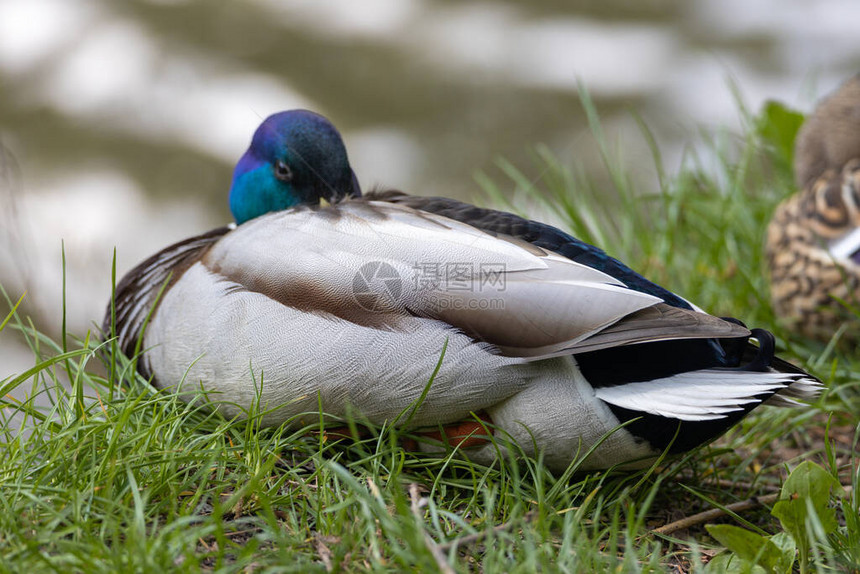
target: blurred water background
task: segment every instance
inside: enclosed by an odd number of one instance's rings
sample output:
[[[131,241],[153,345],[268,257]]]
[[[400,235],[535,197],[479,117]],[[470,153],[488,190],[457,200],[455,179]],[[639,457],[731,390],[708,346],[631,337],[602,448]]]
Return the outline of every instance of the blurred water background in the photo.
[[[563,163],[599,172],[597,149],[587,130],[577,88],[582,82],[596,101],[611,143],[644,187],[654,188],[655,166],[633,113],[653,129],[670,173],[676,172],[686,146],[695,145],[699,128],[738,128],[739,118],[732,82],[749,108],[756,111],[765,99],[778,99],[807,112],[817,98],[860,69],[860,4],[855,0],[551,0],[470,2],[445,0],[251,0],[233,2],[194,0],[0,0],[0,282],[14,299],[27,289],[26,308],[40,327],[56,335],[61,322],[61,240],[65,245],[68,326],[81,335],[101,316],[110,292],[110,262],[116,246],[119,275],[161,247],[230,220],[226,200],[232,168],[263,116],[297,106],[325,113],[343,132],[353,165],[363,186],[378,184],[424,195],[436,194],[472,199],[481,194],[473,175],[483,171],[505,191],[510,186],[494,164],[502,156],[537,178],[532,146],[545,143]],[[8,331],[0,335],[0,379],[33,365],[33,356]]]

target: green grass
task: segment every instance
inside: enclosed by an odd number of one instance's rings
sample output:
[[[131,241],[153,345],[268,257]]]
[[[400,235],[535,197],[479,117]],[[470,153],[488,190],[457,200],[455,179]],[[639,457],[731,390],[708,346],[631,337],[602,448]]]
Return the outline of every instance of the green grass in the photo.
[[[92,334],[80,341],[64,333],[59,343],[40,333],[15,308],[0,321],[33,348],[34,369],[0,382],[0,433],[4,448],[0,463],[0,569],[11,571],[345,571],[629,572],[700,571],[721,547],[701,525],[663,537],[652,530],[680,517],[777,491],[791,469],[804,460],[815,460],[843,484],[856,487],[847,499],[832,498],[839,528],[826,533],[814,519],[807,524],[811,571],[860,570],[856,443],[860,404],[860,357],[847,355],[837,347],[801,340],[784,330],[770,309],[762,255],[763,231],[776,203],[791,191],[789,171],[764,148],[752,121],[745,137],[723,135],[706,141],[708,163],[690,156],[678,175],[667,175],[660,167],[657,189],[636,189],[604,139],[595,112],[586,97],[586,105],[612,184],[598,188],[541,147],[535,152],[546,169],[540,182],[527,181],[511,165],[501,164],[508,180],[555,211],[577,235],[606,249],[641,272],[713,312],[775,330],[785,354],[821,377],[829,387],[820,400],[805,410],[761,409],[719,441],[684,458],[634,473],[607,472],[554,477],[537,461],[481,467],[451,456],[433,457],[403,451],[398,430],[384,427],[357,441],[337,440],[314,429],[259,428],[254,421],[231,421],[205,410],[199,397],[186,402],[152,389],[123,357],[104,358],[104,348]],[[766,508],[756,508],[710,521],[738,525],[763,535],[781,532],[782,527]],[[6,393],[24,384],[29,401],[18,402]]]

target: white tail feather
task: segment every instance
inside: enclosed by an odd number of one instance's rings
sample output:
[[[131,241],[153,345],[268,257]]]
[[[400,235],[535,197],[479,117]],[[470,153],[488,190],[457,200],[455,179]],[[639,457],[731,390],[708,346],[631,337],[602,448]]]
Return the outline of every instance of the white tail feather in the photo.
[[[778,406],[795,406],[799,404],[795,399],[814,397],[820,388],[819,384],[799,374],[790,373],[741,371],[709,369],[684,373],[660,379],[599,388],[595,390],[596,396],[607,403],[630,410],[688,421],[701,421],[725,418],[728,413],[748,409],[742,406],[761,402],[761,394],[772,394],[766,403]]]

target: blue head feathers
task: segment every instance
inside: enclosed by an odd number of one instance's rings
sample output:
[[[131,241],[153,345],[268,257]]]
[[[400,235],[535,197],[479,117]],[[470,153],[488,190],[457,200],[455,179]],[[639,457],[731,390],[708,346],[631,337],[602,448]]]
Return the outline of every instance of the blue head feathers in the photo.
[[[297,205],[317,205],[322,197],[332,203],[349,195],[360,196],[360,188],[349,163],[345,147],[337,129],[323,116],[304,110],[294,110],[272,114],[256,130],[250,146],[235,168],[229,199],[230,209],[238,225],[269,212],[282,210]]]

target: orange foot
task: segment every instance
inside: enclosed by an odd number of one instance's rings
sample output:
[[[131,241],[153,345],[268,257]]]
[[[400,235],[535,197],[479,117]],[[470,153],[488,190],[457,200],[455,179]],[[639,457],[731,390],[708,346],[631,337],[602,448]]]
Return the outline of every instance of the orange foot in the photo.
[[[443,426],[441,430],[425,431],[417,431],[415,434],[442,442],[446,442],[453,447],[466,448],[481,446],[490,442],[486,434],[493,434],[491,417],[484,411],[480,411],[474,414],[485,424],[473,419]],[[404,449],[409,450],[417,450],[417,442],[404,440]]]
[[[485,424],[473,419],[443,426],[441,430],[416,431],[414,434],[447,443],[456,448],[470,448],[488,444],[491,440],[485,435],[493,433],[491,417],[484,411],[480,411],[474,414]],[[333,439],[352,438],[349,426],[326,428],[325,437]],[[404,449],[412,451],[418,450],[418,443],[413,439],[403,438],[402,443]],[[364,428],[358,427],[359,439],[368,436]]]

